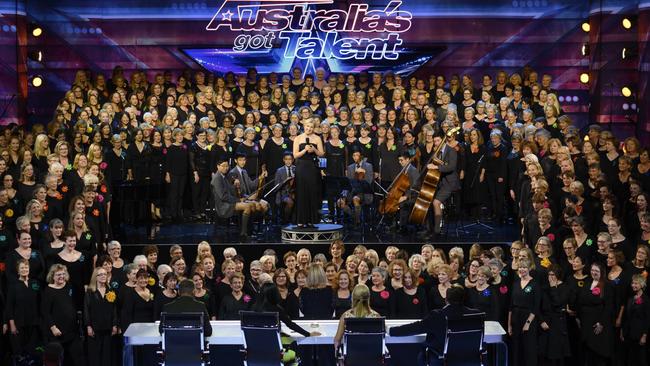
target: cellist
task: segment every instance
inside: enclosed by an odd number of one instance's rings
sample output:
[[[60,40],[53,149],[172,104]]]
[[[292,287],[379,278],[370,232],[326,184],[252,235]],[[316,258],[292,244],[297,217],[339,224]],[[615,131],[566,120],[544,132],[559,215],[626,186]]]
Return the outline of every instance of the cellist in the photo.
[[[417,191],[419,187],[419,174],[417,169],[411,163],[411,154],[407,151],[403,151],[398,158],[398,162],[405,172],[409,179],[410,187],[408,191],[399,199],[399,209],[400,233],[405,234],[407,231],[407,225],[409,222],[409,216],[416,198],[417,198]]]
[[[440,152],[440,157],[436,157],[427,165],[427,169],[435,169],[439,170],[441,174],[434,199],[433,203],[434,221],[434,234],[439,234],[441,229],[440,224],[442,216],[442,206],[451,196],[454,192],[460,189],[460,182],[457,169],[458,157],[456,150],[448,146],[446,140],[439,134],[434,137],[434,152],[441,144],[445,143]],[[451,134],[445,139],[455,139],[455,134]]]
[[[241,197],[239,198],[246,198],[247,201],[253,202],[253,211],[256,212],[266,213],[269,207],[268,202],[258,197],[254,197],[255,193],[262,193],[257,191],[258,183],[260,179],[264,179],[267,175],[266,170],[262,170],[259,176],[254,180],[251,179],[245,167],[247,159],[246,155],[242,153],[237,153],[235,159],[236,166],[232,168],[228,174],[229,179],[231,180],[240,193]]]

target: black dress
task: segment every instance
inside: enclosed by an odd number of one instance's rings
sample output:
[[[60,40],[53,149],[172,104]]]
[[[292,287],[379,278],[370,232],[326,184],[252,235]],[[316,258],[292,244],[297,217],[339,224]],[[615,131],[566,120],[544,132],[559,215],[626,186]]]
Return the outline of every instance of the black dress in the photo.
[[[489,286],[480,292],[476,287],[469,288],[466,290],[467,298],[467,306],[476,309],[483,311],[486,315],[486,320],[493,321],[499,321],[499,300],[497,296],[499,289],[493,286]]]
[[[252,297],[242,292],[240,299],[236,299],[231,293],[225,296],[221,301],[218,311],[217,320],[239,320],[240,316],[239,311],[248,311],[252,303]]]
[[[7,301],[5,311],[5,319],[7,323],[13,319],[19,334],[11,336],[12,351],[15,355],[19,355],[25,352],[33,352],[39,340],[39,327],[40,323],[38,306],[40,297],[41,285],[36,279],[30,279],[25,283],[19,280],[11,280],[8,285]]]
[[[603,358],[609,358],[612,354],[613,337],[614,301],[614,292],[608,283],[605,284],[603,291],[596,291],[596,286],[592,291],[591,286],[592,280],[588,279],[577,294],[577,311],[580,319],[581,329],[581,338],[584,344],[587,354],[593,353]],[[597,336],[594,332],[594,325],[599,322],[603,327],[603,331]]]
[[[554,287],[547,287],[544,291],[544,295],[542,301],[542,310],[540,322],[545,322],[550,328],[545,331],[541,329],[539,350],[541,355],[550,360],[561,360],[571,355],[571,351],[567,323],[566,309],[570,299],[570,290],[569,285],[564,282],[559,285]]]
[[[315,153],[306,153],[296,160],[296,175],[295,179],[296,195],[296,210],[297,224],[301,225],[308,224],[316,224],[320,222],[319,211],[322,205],[321,190],[321,178],[319,169],[317,165],[317,157]],[[299,145],[299,150],[303,150],[307,144],[303,143]]]
[[[484,202],[486,193],[485,182],[480,182],[480,170],[483,169],[484,155],[486,151],[484,146],[481,145],[476,152],[472,152],[470,146],[466,146],[466,156],[464,170],[464,176],[465,178],[462,183],[463,195],[463,202],[469,206],[474,206]]]
[[[130,288],[124,287],[122,293],[124,297],[121,312],[121,320],[120,322],[122,331],[125,332],[129,325],[133,323],[144,323],[153,322],[154,317],[153,314],[153,307],[154,303],[153,299],[146,301],[138,294],[134,288]]]
[[[76,310],[79,311],[83,310],[84,298],[84,285],[89,283],[92,263],[92,259],[90,259],[81,254],[77,260],[73,262],[69,262],[57,255],[54,259],[54,263],[63,265],[66,267],[69,274],[69,284],[73,290],[73,297]]]
[[[49,286],[45,287],[42,297],[41,308],[41,314],[48,340],[65,342],[70,341],[79,337],[79,330],[75,305],[74,300],[74,294],[71,286],[67,285],[60,289],[53,288]],[[59,337],[54,337],[49,329],[55,325],[63,334]]]
[[[88,357],[91,365],[111,366],[113,354],[112,343],[112,328],[118,326],[118,319],[116,309],[116,292],[108,287],[103,295],[98,291],[86,291],[84,299],[84,324],[93,328],[94,337],[87,337]]]
[[[281,300],[279,305],[284,309],[290,318],[298,318],[300,310],[299,305],[299,299],[292,290],[289,290],[287,294],[286,298],[282,299]]]
[[[333,303],[334,313],[334,317],[335,319],[339,319],[343,313],[351,308],[351,295],[345,298],[340,298],[335,290],[334,295]]]
[[[626,344],[627,356],[627,365],[647,365],[646,360],[646,346],[639,345],[639,341],[643,335],[648,333],[648,329],[650,326],[650,299],[644,294],[638,298],[633,295],[627,300],[623,318],[622,333]]]
[[[510,310],[512,314],[511,318],[512,334],[513,364],[522,365],[537,365],[537,359],[538,355],[537,348],[537,329],[539,325],[539,319],[542,294],[542,290],[533,278],[522,289],[520,279],[513,282]],[[528,332],[523,332],[523,328],[528,318],[531,313],[535,314],[535,319],[530,323]]]
[[[333,315],[333,293],[331,287],[309,289],[304,287],[300,293],[300,307],[305,319],[331,319]]]
[[[410,295],[405,292],[403,288],[395,291],[394,311],[393,312],[394,317],[398,319],[423,319],[428,313],[427,298],[426,293],[423,288],[417,287],[416,293],[414,295]]]
[[[432,288],[431,288],[429,292],[428,303],[429,310],[442,309],[446,304],[446,298],[442,296],[438,288],[438,285],[434,284]]]
[[[178,296],[171,297],[167,297],[163,292],[162,290],[157,292],[154,296],[154,319],[156,320],[160,320],[162,310],[165,305],[170,303],[172,302],[178,298]]]
[[[375,291],[371,288],[370,295],[370,307],[379,314],[384,317],[391,317],[394,306],[393,304],[395,295],[393,291],[387,286],[385,289],[379,292]]]

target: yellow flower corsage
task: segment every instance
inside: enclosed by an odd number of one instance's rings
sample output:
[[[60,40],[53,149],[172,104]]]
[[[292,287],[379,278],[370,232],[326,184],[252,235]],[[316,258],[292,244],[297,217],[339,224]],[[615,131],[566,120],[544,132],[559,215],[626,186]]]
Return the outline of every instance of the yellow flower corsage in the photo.
[[[111,303],[115,302],[116,298],[116,294],[113,290],[109,291],[105,294],[105,299],[110,303]]]

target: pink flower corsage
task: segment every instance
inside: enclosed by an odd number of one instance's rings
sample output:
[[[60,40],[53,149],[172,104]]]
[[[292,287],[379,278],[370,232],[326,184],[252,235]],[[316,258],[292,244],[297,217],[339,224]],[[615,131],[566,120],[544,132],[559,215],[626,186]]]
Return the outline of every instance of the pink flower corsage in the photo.
[[[640,297],[639,297],[635,299],[635,304],[639,305],[643,304],[643,299]]]
[[[243,300],[245,303],[249,303],[251,301],[251,297],[248,295],[244,295],[243,298]]]
[[[505,285],[501,285],[503,286],[500,286],[499,290],[501,294],[505,294],[504,295],[508,293],[508,287]]]
[[[388,291],[384,290],[385,291],[381,291],[380,294],[381,298],[385,300],[389,298],[390,297],[390,293]]]
[[[105,162],[101,162],[99,166],[101,168],[99,169],[105,170],[107,167],[107,163]]]
[[[601,289],[598,287],[594,287],[591,291],[594,296],[600,296],[601,292]]]

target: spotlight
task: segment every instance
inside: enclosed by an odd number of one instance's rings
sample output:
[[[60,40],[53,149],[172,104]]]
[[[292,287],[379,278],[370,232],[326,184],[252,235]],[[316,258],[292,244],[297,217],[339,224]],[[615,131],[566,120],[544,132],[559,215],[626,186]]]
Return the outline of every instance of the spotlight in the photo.
[[[622,19],[622,24],[623,28],[627,29],[631,29],[633,25],[633,19],[631,18],[626,17]]]
[[[582,56],[588,56],[590,53],[590,48],[589,44],[585,44],[587,43],[583,44],[581,48],[581,52]]]
[[[589,83],[590,77],[588,73],[581,73],[579,78],[581,83],[585,84]]]
[[[634,45],[629,45],[622,48],[621,56],[623,60],[628,59],[634,58],[639,55],[638,54],[638,48]]]
[[[624,86],[623,88],[622,86],[621,92],[624,97],[630,97],[632,95],[632,91],[630,87],[626,86]]]
[[[43,77],[40,75],[35,75],[30,78],[30,82],[32,86],[37,88],[42,86],[42,85],[44,81]]]
[[[624,103],[622,106],[623,110],[627,110],[625,111],[629,110],[630,106],[628,103]]]
[[[43,28],[38,25],[34,23],[32,23],[29,28],[32,35],[32,36],[37,37],[41,36],[43,33]]]
[[[590,30],[590,25],[588,21],[586,21],[582,23],[581,27],[584,32],[588,33]]]
[[[28,54],[28,58],[33,61],[38,62],[42,62],[43,60],[43,52],[41,51],[30,51]]]

